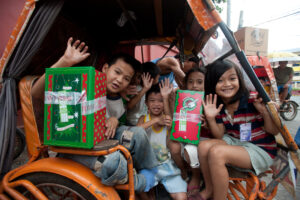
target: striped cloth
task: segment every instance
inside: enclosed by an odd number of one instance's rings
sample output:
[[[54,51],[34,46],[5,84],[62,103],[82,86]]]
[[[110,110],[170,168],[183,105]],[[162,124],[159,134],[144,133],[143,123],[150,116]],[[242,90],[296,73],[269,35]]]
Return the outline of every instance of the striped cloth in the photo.
[[[225,127],[227,134],[235,138],[240,139],[240,124],[251,123],[251,140],[250,142],[258,146],[264,150],[273,158],[277,155],[277,145],[274,136],[268,133],[263,130],[264,122],[263,118],[255,108],[251,100],[245,97],[241,97],[238,109],[234,112],[234,116],[233,118],[228,114],[226,109],[224,107],[221,111],[216,117],[216,123],[223,123]]]

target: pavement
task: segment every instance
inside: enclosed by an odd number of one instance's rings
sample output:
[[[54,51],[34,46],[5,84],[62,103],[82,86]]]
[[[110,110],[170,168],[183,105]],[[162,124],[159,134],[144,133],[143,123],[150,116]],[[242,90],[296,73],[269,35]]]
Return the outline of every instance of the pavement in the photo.
[[[300,107],[299,107],[298,111],[298,115],[296,117],[293,121],[283,121],[283,122],[288,128],[288,129],[292,135],[294,137],[297,131],[300,126]],[[294,199],[291,194],[280,184],[279,185],[276,197],[275,196],[274,200],[294,200]],[[21,155],[21,156],[16,159],[13,164],[13,168],[15,168],[23,164],[28,160],[27,155],[27,151],[24,151]],[[296,197],[295,199],[300,199],[300,172],[297,179],[296,192]],[[300,105],[300,96],[293,96],[291,99],[298,103]],[[263,180],[265,180],[267,184],[268,183],[272,180],[272,177],[270,176],[266,177],[264,177]],[[159,197],[160,200],[165,199],[169,199],[167,196],[166,197],[160,198]],[[166,195],[161,195],[164,196]]]
[[[298,113],[295,119],[291,121],[284,121],[283,119],[283,122],[287,127],[292,136],[295,137],[296,134],[298,129],[300,126],[300,106],[298,109]],[[280,184],[278,188],[277,194],[275,198],[273,199],[278,200],[294,200],[294,199],[290,193]],[[296,197],[295,199],[299,200],[300,198],[300,173],[298,172],[297,182],[296,187]],[[291,99],[300,105],[300,96],[292,96]],[[272,179],[269,177],[265,180],[269,181]]]

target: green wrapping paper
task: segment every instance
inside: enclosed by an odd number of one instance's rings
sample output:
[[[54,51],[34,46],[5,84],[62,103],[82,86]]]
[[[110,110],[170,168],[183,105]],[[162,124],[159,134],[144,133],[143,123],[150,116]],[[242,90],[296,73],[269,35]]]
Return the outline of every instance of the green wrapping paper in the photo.
[[[71,67],[67,68],[52,68],[46,69],[45,82],[45,97],[44,120],[44,144],[47,145],[71,147],[84,148],[90,149],[96,144],[105,139],[104,135],[105,131],[106,97],[106,76],[92,67]]]

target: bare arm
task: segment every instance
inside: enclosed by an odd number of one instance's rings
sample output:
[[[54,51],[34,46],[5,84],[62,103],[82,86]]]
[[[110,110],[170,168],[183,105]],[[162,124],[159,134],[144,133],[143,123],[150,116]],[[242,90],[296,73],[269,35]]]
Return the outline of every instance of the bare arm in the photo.
[[[279,131],[273,121],[272,118],[265,105],[262,101],[262,98],[257,98],[259,99],[255,99],[255,102],[254,100],[253,104],[257,110],[262,116],[264,120],[264,130],[269,133],[274,135],[278,134]]]
[[[145,129],[146,129],[152,126],[160,121],[160,118],[156,118],[149,120],[151,121],[145,122],[144,123],[144,119],[145,115],[144,115],[140,117],[138,121],[137,126],[141,127]]]
[[[221,110],[223,106],[223,104],[219,105],[218,109],[216,106],[217,96],[218,95],[214,95],[214,99],[211,93],[210,95],[206,95],[206,101],[204,102],[203,103],[204,110],[208,125],[214,137],[218,139],[222,139],[225,132],[225,129],[224,124],[218,123],[217,123],[215,118]]]
[[[173,72],[176,78],[177,76],[179,80],[183,80],[185,76],[185,74],[182,69],[181,70],[180,64],[175,58],[171,57],[166,57],[161,60],[158,61],[157,65],[161,70],[161,74],[166,74],[172,72]]]
[[[81,41],[77,40],[72,44],[73,40],[73,38],[69,38],[68,42],[67,43],[67,47],[64,54],[55,64],[51,66],[51,68],[55,68],[68,67],[72,66],[84,60],[90,55],[87,51],[88,50],[88,46],[86,46],[84,42],[79,42]],[[45,73],[44,75],[40,77],[34,85],[32,89],[32,96],[39,99],[44,99],[45,79]]]

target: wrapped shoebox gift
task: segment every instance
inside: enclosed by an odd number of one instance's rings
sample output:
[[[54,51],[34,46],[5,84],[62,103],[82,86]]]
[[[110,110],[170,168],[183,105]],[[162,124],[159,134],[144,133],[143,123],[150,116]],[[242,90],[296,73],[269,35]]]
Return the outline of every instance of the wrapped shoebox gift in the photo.
[[[185,90],[177,90],[173,120],[172,128],[170,138],[177,141],[194,144],[199,144],[201,125],[200,115],[203,111],[202,104],[203,104],[204,92],[193,91]]]
[[[104,137],[105,129],[106,99],[106,76],[92,67],[69,67],[67,68],[52,68],[46,69],[45,82],[45,94],[44,117],[44,144],[47,145],[83,148],[91,148],[96,144],[105,139]]]

